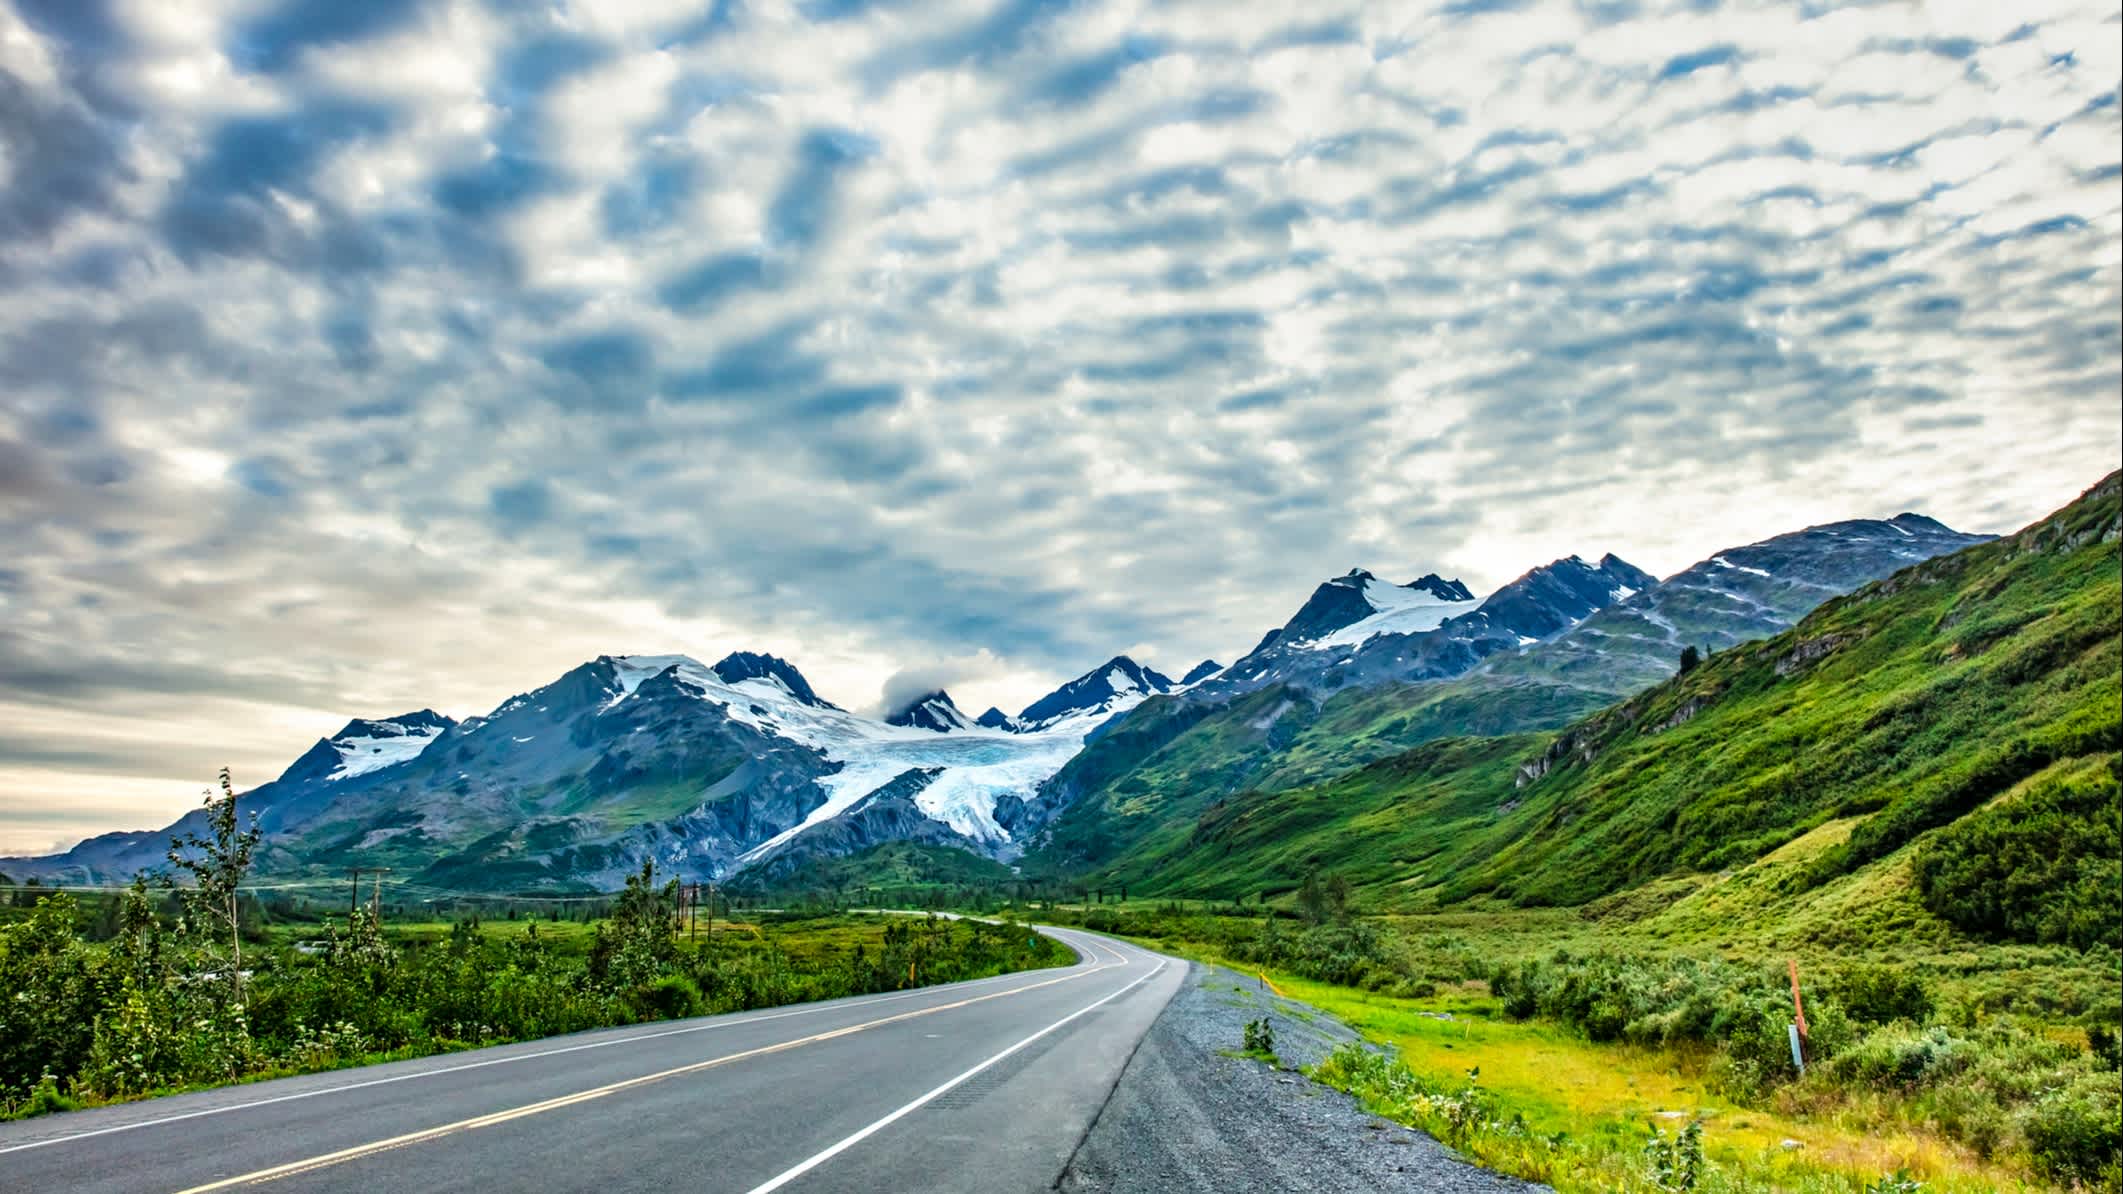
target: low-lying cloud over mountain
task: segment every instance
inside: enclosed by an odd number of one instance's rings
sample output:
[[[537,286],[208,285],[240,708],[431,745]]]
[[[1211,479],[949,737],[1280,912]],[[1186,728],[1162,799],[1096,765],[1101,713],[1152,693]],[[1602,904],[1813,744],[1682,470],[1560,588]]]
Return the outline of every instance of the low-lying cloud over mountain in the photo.
[[[1304,588],[1360,559],[1401,576],[1434,569],[1487,593],[1533,561],[1615,548],[1654,574],[1797,525],[1916,509],[1973,531],[2017,527],[2119,458],[2119,23],[2113,4],[1824,9],[1814,4],[1289,5],[933,4],[494,5],[465,1],[171,7],[100,0],[0,0],[0,540],[0,853],[168,818],[225,762],[258,780],[359,709],[475,712],[483,699],[609,651],[772,649],[856,705],[904,671],[974,708],[1015,709],[1118,650],[1167,668],[1242,653]]]

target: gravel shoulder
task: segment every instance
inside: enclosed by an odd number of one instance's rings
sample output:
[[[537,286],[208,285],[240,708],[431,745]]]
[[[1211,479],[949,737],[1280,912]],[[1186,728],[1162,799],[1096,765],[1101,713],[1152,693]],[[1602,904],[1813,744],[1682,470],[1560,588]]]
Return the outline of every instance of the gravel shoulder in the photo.
[[[1161,1194],[1165,1192],[1302,1191],[1333,1192],[1420,1191],[1453,1194],[1515,1194],[1544,1189],[1467,1164],[1428,1136],[1367,1114],[1349,1097],[1292,1072],[1237,1055],[1246,1022],[1265,1015],[1273,1025],[1277,1053],[1286,1066],[1311,1066],[1359,1035],[1316,1008],[1274,996],[1252,976],[1194,963],[1186,981],[1143,1039],[1056,1188],[1063,1191]]]

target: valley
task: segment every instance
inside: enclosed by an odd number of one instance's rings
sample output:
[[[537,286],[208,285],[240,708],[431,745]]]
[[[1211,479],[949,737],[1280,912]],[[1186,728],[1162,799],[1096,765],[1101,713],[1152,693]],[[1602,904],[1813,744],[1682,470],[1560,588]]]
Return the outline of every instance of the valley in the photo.
[[[877,904],[1000,914],[1118,935],[1303,997],[1274,1015],[1337,1017],[1385,1052],[1343,1042],[1306,1072],[1483,1165],[1570,1191],[1663,1189],[1660,1165],[1695,1165],[1730,1191],[2113,1190],[2122,1179],[2123,833],[2118,781],[2123,752],[2123,486],[2113,474],[2053,515],[2005,537],[1960,536],[1918,516],[1817,527],[1727,551],[1661,582],[1611,557],[1556,560],[1481,598],[1434,575],[1401,587],[1359,570],[1331,580],[1228,669],[1205,662],[1180,682],[1118,656],[1017,713],[967,718],[940,689],[876,719],[831,704],[786,660],[736,651],[710,667],[687,655],[602,656],[479,717],[358,719],[239,802],[259,815],[251,916],[262,925],[314,923],[341,866],[392,867],[372,897],[386,914],[496,915],[628,889],[597,916],[712,881],[727,921],[745,907],[827,914]],[[167,833],[93,839],[62,856],[0,861],[18,883],[105,885],[150,870]],[[762,981],[741,954],[689,987],[640,974],[608,982],[606,1017],[685,1015],[718,983]],[[869,966],[850,936],[818,957],[828,982],[910,983]],[[1807,1066],[1792,1064],[1787,971],[1806,976]],[[602,926],[587,965],[620,964]],[[746,1007],[805,997],[793,989],[738,997]]]

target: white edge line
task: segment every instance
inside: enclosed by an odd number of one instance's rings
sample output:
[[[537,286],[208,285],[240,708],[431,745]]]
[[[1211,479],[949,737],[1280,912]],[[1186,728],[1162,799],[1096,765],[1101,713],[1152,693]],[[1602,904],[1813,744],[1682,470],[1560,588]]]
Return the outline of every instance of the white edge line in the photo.
[[[1037,971],[1019,971],[978,980],[821,1004],[792,1010],[745,1016],[741,1019],[717,1019],[709,1022],[426,1070],[227,1105],[0,1147],[1,1155],[244,1110],[489,1067],[724,1028],[736,1027],[838,1009],[867,1006],[1022,977]],[[1077,944],[1054,935],[1079,953],[1079,965],[1090,964],[1096,969],[1107,965],[1102,960],[1087,957]]]
[[[1127,985],[1037,1031],[941,1084],[844,1139],[751,1189],[747,1194],[769,1194],[859,1143],[1044,1036],[1147,982],[1164,969],[1167,963],[1161,959],[1155,968]]]

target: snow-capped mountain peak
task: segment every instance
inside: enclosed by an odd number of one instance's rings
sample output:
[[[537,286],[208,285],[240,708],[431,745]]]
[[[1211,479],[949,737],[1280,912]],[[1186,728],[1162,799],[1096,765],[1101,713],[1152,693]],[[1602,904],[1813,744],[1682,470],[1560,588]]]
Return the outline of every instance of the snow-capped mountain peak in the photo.
[[[768,698],[784,698],[815,709],[834,710],[838,707],[818,696],[795,666],[775,656],[746,652],[732,652],[710,668],[689,655],[677,654],[604,656],[590,666],[609,664],[613,672],[612,702],[634,693],[645,681],[669,671],[679,680],[696,688],[743,689]]]
[[[1473,592],[1459,579],[1446,579],[1435,573],[1429,573],[1400,587],[1413,591],[1424,592],[1441,601],[1462,602],[1475,600]]]
[[[1256,648],[1227,669],[1201,682],[1201,692],[1229,693],[1281,682],[1330,688],[1461,674],[1489,654],[1538,642],[1573,625],[1595,611],[1656,583],[1653,578],[1609,554],[1596,567],[1574,556],[1536,568],[1480,600],[1464,583],[1431,573],[1399,586],[1359,568],[1321,584],[1289,623],[1268,633]]]
[[[1482,603],[1479,612],[1488,625],[1516,634],[1521,641],[1545,639],[1573,627],[1597,611],[1657,585],[1657,579],[1609,552],[1594,566],[1576,554],[1533,569],[1498,590]]]
[[[1017,718],[1019,728],[1028,731],[1050,728],[1063,722],[1091,716],[1107,716],[1132,707],[1148,696],[1171,691],[1175,685],[1169,678],[1124,656],[1117,656],[1028,706]]]
[[[337,755],[336,762],[322,777],[328,781],[344,780],[416,758],[454,723],[431,710],[424,709],[414,713],[383,719],[355,719],[331,738],[319,744]]]
[[[1352,568],[1348,573],[1321,583],[1294,616],[1264,643],[1325,648],[1355,645],[1381,633],[1408,634],[1434,629],[1447,618],[1474,608],[1474,595],[1463,583],[1431,573],[1405,585],[1395,585],[1362,568]]]
[[[731,653],[715,664],[712,670],[723,682],[734,685],[752,679],[768,680],[778,684],[803,703],[817,707],[830,708],[835,707],[818,697],[801,673],[790,663],[772,655],[738,651]]]
[[[1431,573],[1405,585],[1393,585],[1368,572],[1354,571],[1347,577],[1328,583],[1339,585],[1348,580],[1361,578],[1355,591],[1370,611],[1335,629],[1307,637],[1293,637],[1287,628],[1282,640],[1292,645],[1323,649],[1357,645],[1380,634],[1408,634],[1433,630],[1450,618],[1474,608],[1474,595],[1459,579],[1447,580]]]
[[[923,695],[887,715],[885,721],[887,725],[916,727],[944,733],[972,728],[976,724],[961,712],[945,690],[937,690]]]

